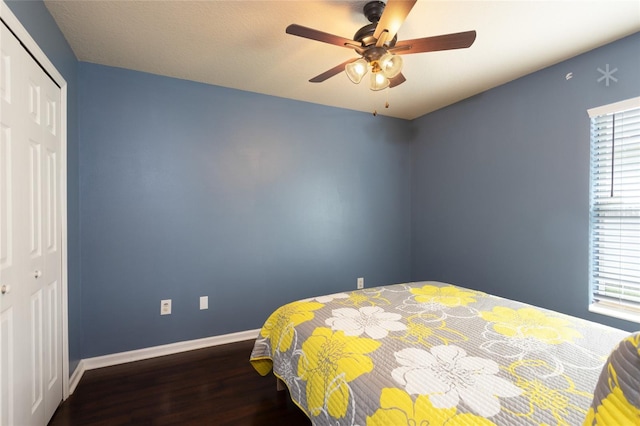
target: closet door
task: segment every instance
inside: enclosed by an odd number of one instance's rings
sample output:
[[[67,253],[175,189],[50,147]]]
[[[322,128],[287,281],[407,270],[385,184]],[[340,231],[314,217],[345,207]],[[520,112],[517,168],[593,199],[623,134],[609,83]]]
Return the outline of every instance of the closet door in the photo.
[[[0,425],[46,425],[62,399],[61,267],[59,186],[60,178],[60,90],[33,59],[4,24],[0,23],[0,199],[0,332]]]

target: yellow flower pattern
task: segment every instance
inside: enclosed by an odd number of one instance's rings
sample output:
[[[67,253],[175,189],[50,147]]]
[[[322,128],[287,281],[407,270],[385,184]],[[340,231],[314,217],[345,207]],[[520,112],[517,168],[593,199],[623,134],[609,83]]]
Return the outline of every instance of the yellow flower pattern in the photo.
[[[261,330],[261,336],[269,339],[273,342],[271,350],[272,354],[277,350],[281,352],[287,351],[291,346],[294,336],[295,327],[314,318],[313,312],[323,307],[323,304],[315,302],[293,302],[282,307],[275,311],[267,320]]]
[[[584,426],[597,425],[601,426],[614,425],[640,425],[640,331],[620,342],[610,355],[599,379],[596,389],[596,395],[584,421]],[[619,378],[619,372],[625,375],[623,379]]]
[[[464,290],[454,286],[439,287],[434,285],[426,285],[420,288],[411,288],[411,293],[415,295],[415,301],[422,303],[431,303],[443,305],[447,307],[465,306],[476,301],[475,297],[479,294],[469,290]]]
[[[392,335],[392,338],[398,339],[409,344],[430,347],[436,345],[449,344],[469,340],[463,333],[446,326],[446,321],[440,321],[433,323],[426,323],[420,320],[421,316],[413,315],[407,318],[407,328],[403,335],[398,337]]]
[[[528,308],[514,309],[497,305],[492,311],[486,311],[480,312],[481,318],[488,322],[493,323],[492,328],[498,333],[511,338],[534,338],[543,342],[556,345],[582,337],[579,332],[570,327],[569,320],[562,318],[549,316],[537,309],[526,307]]]
[[[627,419],[640,425],[640,398],[624,392],[630,387],[640,388],[640,374],[631,379],[611,362],[607,370],[606,390],[595,399],[592,393],[608,354],[628,333],[594,325],[587,321],[472,290],[436,282],[420,282],[373,288],[312,298],[284,305],[269,316],[256,340],[250,359],[255,369],[263,376],[271,371],[286,384],[291,399],[303,410],[316,426],[343,425],[380,426],[450,426],[532,424],[564,426],[622,424],[611,420]],[[639,334],[624,341],[627,349],[633,348],[640,360],[640,338]],[[430,353],[429,363],[411,354]],[[384,317],[388,321],[383,328],[378,320]]]
[[[472,425],[483,426],[496,425],[491,421],[485,418],[468,413],[457,413],[457,408],[435,408],[431,403],[427,395],[418,395],[414,401],[410,395],[403,390],[394,388],[383,388],[380,397],[380,407],[372,416],[367,417],[366,426],[423,426],[465,426]]]
[[[541,378],[547,376],[555,369],[543,360],[523,360],[512,363],[507,369],[515,379],[514,384],[523,390],[528,402],[519,407],[527,409],[514,413],[520,417],[535,419],[537,414],[544,412],[552,418],[558,426],[572,426],[565,419],[570,417],[569,412],[575,412],[577,417],[582,417],[586,412],[584,405],[591,401],[592,396],[591,392],[578,390],[573,380],[565,374],[556,376],[551,380],[545,380]],[[576,405],[576,401],[583,403]]]
[[[347,384],[363,374],[373,371],[373,362],[366,354],[376,350],[381,344],[377,341],[372,339],[345,335],[343,331],[333,332],[330,328],[320,327],[315,329],[313,333],[302,345],[302,350],[306,356],[299,358],[298,373],[301,379],[307,382],[307,406],[311,416],[317,416],[325,409],[333,418],[341,418],[345,416],[350,395],[349,388]]]
[[[380,306],[388,305],[391,303],[389,300],[382,296],[381,292],[371,289],[367,289],[367,292],[354,292],[350,293],[348,298],[337,301],[338,304],[350,307]]]
[[[584,426],[591,425],[608,425],[612,426],[623,425],[640,425],[640,409],[629,403],[620,387],[614,387],[612,391],[602,400],[598,407],[598,411],[596,413],[593,407],[590,408],[585,419]]]

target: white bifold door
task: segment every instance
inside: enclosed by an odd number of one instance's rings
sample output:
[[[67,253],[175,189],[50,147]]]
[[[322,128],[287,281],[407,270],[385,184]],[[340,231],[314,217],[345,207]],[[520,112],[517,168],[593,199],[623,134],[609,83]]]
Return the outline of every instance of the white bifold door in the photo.
[[[60,113],[61,91],[35,61],[4,24],[0,22],[0,291],[0,425],[46,425],[62,399],[61,264],[60,167],[61,131]]]

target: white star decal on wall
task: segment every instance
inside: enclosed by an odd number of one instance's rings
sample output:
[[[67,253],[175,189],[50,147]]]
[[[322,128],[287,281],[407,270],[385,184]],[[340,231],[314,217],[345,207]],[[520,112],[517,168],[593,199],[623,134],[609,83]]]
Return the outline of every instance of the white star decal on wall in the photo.
[[[607,64],[606,63],[605,70],[600,69],[602,68],[597,68],[597,69],[602,75],[597,81],[598,83],[605,79],[605,84],[608,88],[610,81],[617,82],[618,80],[617,78],[613,77],[613,74],[618,71],[618,68],[613,68],[615,69],[611,70],[609,64]]]

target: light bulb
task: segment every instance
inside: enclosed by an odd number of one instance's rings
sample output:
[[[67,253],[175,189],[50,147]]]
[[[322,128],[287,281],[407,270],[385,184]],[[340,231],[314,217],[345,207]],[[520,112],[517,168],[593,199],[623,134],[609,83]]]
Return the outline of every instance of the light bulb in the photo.
[[[403,63],[401,57],[390,53],[386,53],[380,58],[379,62],[382,73],[388,78],[393,78],[397,76],[401,72]]]
[[[345,66],[345,71],[347,75],[352,82],[356,84],[360,83],[363,77],[367,72],[367,67],[368,65],[366,59],[361,58],[356,61],[350,63]]]
[[[384,73],[378,72],[372,72],[370,82],[370,89],[374,91],[378,91],[387,88],[390,84],[389,79],[382,74]]]

